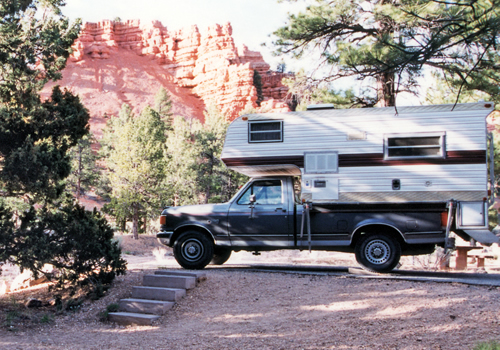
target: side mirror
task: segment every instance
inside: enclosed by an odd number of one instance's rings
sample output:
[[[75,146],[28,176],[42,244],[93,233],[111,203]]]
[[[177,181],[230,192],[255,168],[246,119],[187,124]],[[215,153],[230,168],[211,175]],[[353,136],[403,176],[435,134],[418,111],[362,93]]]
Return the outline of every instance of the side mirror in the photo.
[[[254,219],[255,218],[254,213],[254,209],[256,201],[256,197],[255,194],[251,194],[249,199],[250,203],[249,208],[251,208],[250,219]]]

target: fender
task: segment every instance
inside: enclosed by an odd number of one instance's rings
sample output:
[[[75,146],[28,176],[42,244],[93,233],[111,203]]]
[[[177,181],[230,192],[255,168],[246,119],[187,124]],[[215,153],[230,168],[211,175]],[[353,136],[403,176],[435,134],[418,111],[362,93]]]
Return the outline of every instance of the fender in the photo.
[[[386,226],[391,228],[395,230],[406,243],[406,239],[405,237],[399,228],[392,222],[388,220],[382,219],[367,219],[358,223],[352,232],[351,237],[351,244],[353,243],[353,239],[358,231],[364,227],[369,226],[375,225]]]
[[[205,225],[199,222],[186,222],[174,228],[174,233],[172,237],[173,238],[177,238],[178,234],[177,232],[181,229],[187,227],[196,227],[201,228],[205,231],[208,232],[215,244],[217,244],[217,240],[211,230]]]

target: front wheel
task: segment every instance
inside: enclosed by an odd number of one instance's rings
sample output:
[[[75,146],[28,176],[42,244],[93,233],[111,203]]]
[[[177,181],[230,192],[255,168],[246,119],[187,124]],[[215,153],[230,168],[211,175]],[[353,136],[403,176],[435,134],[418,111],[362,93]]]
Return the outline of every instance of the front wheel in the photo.
[[[202,233],[195,231],[187,231],[179,236],[179,237],[174,244],[173,249],[174,256],[177,262],[185,269],[202,269],[209,264],[214,254],[214,246],[211,240],[210,240]]]
[[[401,250],[399,242],[395,239],[385,234],[368,234],[361,237],[356,244],[355,250],[356,260],[364,269],[376,272],[388,272],[394,269],[399,262],[401,255]]]

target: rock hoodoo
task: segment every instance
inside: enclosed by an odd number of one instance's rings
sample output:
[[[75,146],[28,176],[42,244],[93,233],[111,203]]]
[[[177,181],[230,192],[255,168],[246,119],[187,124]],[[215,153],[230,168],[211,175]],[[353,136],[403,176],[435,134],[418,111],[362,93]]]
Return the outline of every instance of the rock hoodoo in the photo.
[[[205,33],[200,33],[197,26],[169,32],[158,20],[142,26],[138,20],[131,20],[121,23],[106,20],[98,23],[84,23],[79,37],[74,44],[74,50],[67,67],[63,72],[63,80],[57,83],[77,91],[93,114],[116,114],[123,102],[137,102],[142,106],[151,102],[159,87],[164,86],[171,94],[174,104],[174,113],[203,119],[202,111],[209,105],[216,105],[232,119],[238,116],[244,109],[256,108],[257,93],[253,83],[254,70],[258,71],[262,79],[264,100],[260,108],[265,110],[288,111],[288,107],[284,102],[288,89],[280,82],[286,74],[269,71],[270,67],[259,52],[249,50],[246,46],[236,47],[232,35],[232,28],[230,24],[210,26]],[[111,94],[108,104],[102,94]],[[148,84],[141,84],[140,79],[152,81]],[[176,104],[185,106],[176,109]]]

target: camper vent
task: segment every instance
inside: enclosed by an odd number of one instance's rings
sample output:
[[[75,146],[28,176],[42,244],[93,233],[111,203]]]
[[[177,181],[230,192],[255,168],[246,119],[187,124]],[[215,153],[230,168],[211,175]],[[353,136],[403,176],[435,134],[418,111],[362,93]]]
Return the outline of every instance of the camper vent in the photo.
[[[306,173],[311,174],[338,173],[338,152],[317,152],[315,153],[305,153],[305,164],[304,168]]]
[[[317,104],[315,105],[309,105],[307,106],[307,110],[320,110],[331,109],[335,109],[335,108],[333,104]]]
[[[347,140],[350,141],[365,140],[367,139],[367,135],[366,132],[349,132],[347,135]]]

